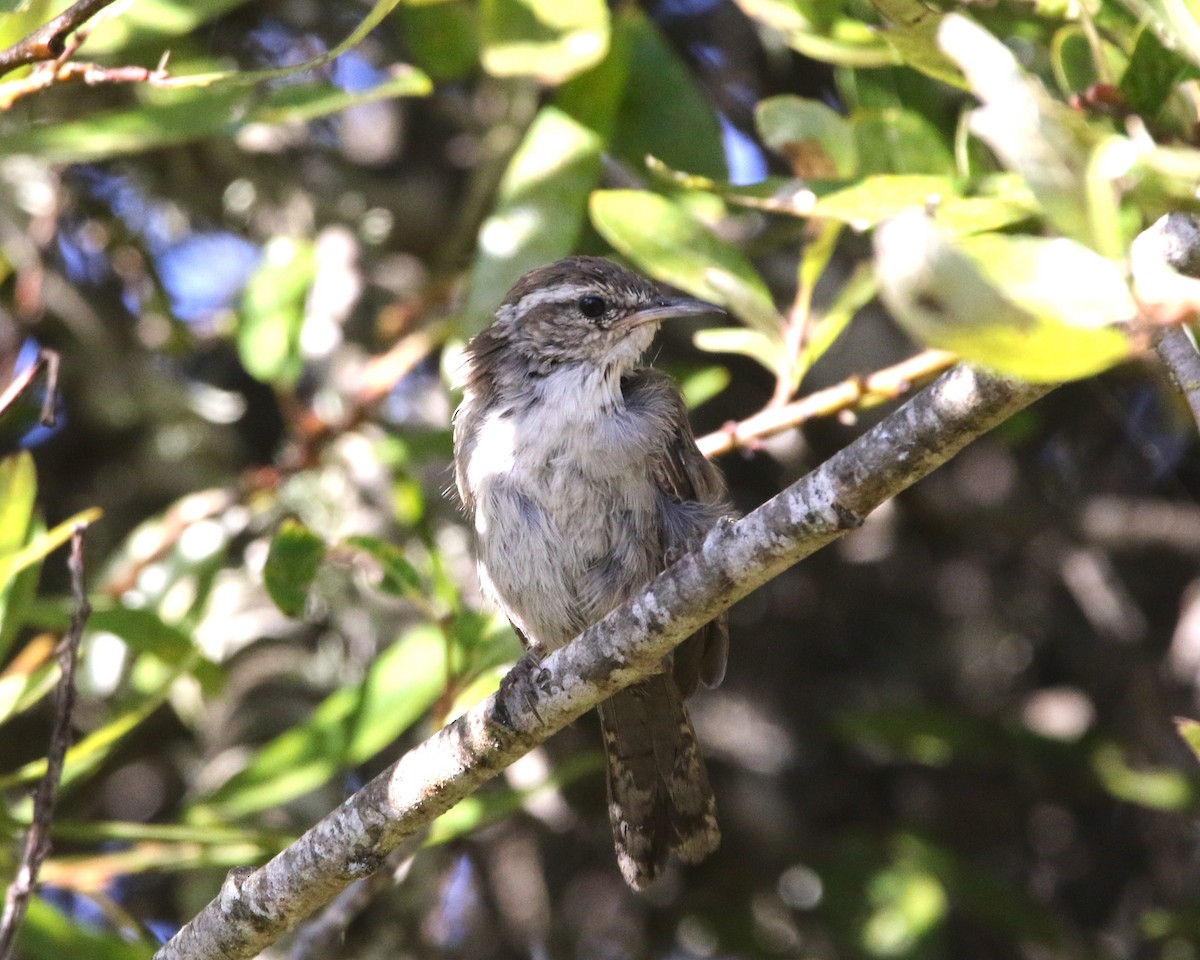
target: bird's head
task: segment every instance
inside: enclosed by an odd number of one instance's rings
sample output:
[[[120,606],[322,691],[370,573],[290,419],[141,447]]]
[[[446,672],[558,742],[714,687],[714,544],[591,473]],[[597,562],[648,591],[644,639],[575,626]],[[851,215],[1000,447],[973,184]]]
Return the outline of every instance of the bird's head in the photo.
[[[541,377],[564,365],[591,364],[618,375],[633,367],[652,341],[659,323],[668,318],[720,314],[721,308],[699,300],[667,294],[641,276],[604,258],[575,256],[527,272],[509,292],[497,310],[495,322],[471,342],[470,352],[477,374],[521,373]]]

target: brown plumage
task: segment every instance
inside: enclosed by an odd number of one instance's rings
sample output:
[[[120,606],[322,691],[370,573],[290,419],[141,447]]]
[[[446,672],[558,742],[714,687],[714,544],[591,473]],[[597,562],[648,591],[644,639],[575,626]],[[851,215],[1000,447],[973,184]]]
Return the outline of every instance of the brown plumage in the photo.
[[[463,402],[455,416],[455,483],[476,530],[481,581],[532,650],[540,654],[561,646],[638,591],[670,562],[697,545],[726,511],[722,478],[697,449],[678,388],[666,375],[637,365],[662,318],[716,312],[711,305],[666,295],[640,276],[601,258],[573,257],[530,272],[515,285],[498,309],[495,322],[471,341]],[[723,676],[728,647],[723,617],[684,642],[660,674],[618,693],[599,708],[608,765],[609,806],[619,865],[630,885],[642,888],[659,874],[670,852],[691,863],[710,853],[719,843],[714,798],[683,701],[701,682],[714,686]]]

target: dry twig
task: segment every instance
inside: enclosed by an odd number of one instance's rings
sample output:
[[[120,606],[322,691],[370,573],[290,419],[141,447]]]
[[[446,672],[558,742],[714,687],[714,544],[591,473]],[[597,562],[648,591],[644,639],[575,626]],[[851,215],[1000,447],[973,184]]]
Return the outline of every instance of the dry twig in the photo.
[[[70,624],[58,651],[61,673],[56,692],[55,718],[47,754],[47,767],[34,796],[32,818],[14,881],[9,885],[3,914],[0,918],[0,960],[11,960],[16,934],[31,896],[36,888],[40,867],[50,849],[49,833],[65,756],[70,740],[70,729],[76,694],[74,680],[79,645],[90,610],[84,580],[84,526],[78,526],[72,533],[68,564],[75,607]]]
[[[795,428],[816,417],[831,415],[850,408],[866,400],[894,399],[917,384],[945,370],[956,361],[953,354],[937,350],[927,350],[900,363],[863,377],[855,377],[782,406],[769,406],[759,413],[700,438],[697,443],[705,456],[712,458],[746,446],[789,429]]]

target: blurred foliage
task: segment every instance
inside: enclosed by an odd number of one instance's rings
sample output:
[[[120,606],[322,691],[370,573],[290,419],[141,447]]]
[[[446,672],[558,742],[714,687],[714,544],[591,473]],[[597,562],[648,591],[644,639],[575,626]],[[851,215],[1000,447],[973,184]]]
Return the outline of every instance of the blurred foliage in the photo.
[[[92,606],[51,857],[22,932],[21,957],[144,957],[217,891],[226,869],[267,859],[389,761],[489,692],[520,652],[511,628],[479,601],[468,535],[449,496],[450,420],[461,348],[524,270],[575,251],[619,256],[659,280],[728,308],[723,326],[662,331],[656,360],[682,383],[700,433],[937,346],[1013,376],[1074,383],[976,445],[842,542],[765,586],[732,612],[734,654],[727,685],[693,701],[722,811],[722,851],[635,898],[614,871],[595,731],[580,723],[439,820],[395,885],[351,924],[338,956],[504,957],[1197,957],[1197,723],[1172,717],[1200,712],[1200,474],[1194,424],[1137,355],[1147,340],[1153,276],[1130,277],[1130,242],[1164,211],[1195,210],[1200,170],[1200,30],[1194,4],[1164,0],[1025,2],[386,0],[353,6],[280,0],[145,0],[111,6],[89,26],[72,59],[97,64],[91,81],[36,85],[29,69],[0,77],[0,370],[6,385],[45,347],[62,355],[58,425],[35,425],[47,386],[39,377],[0,413],[0,874],[11,875],[42,771],[58,671],[54,650],[73,610],[60,547],[87,520]],[[723,458],[734,501],[748,511],[883,413],[852,408]],[[0,44],[16,43],[66,4],[0,3]],[[107,83],[105,69],[155,66],[169,49],[166,79]]]

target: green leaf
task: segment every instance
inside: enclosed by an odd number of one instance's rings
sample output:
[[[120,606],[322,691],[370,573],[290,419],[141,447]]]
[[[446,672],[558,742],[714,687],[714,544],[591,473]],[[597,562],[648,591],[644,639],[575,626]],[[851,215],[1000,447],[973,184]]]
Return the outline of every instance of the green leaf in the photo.
[[[610,28],[608,8],[604,0],[573,0],[569,4],[557,0],[483,0],[481,7],[482,64],[489,73],[501,77],[516,76],[532,77],[546,84],[557,84],[599,62],[608,50]]]
[[[952,58],[948,58],[938,46],[938,32],[945,16],[918,0],[872,0],[872,5],[888,20],[888,29],[883,32],[884,40],[896,50],[903,62],[924,74],[951,86],[966,90],[966,85]]]
[[[132,46],[162,45],[169,37],[184,37],[203,25],[245,4],[249,0],[139,0],[135,3],[120,5],[118,15],[97,18],[89,21],[87,38],[82,51],[82,56],[93,57],[99,54],[111,54]]]
[[[634,166],[640,166],[648,155],[661,157],[671,165],[722,178],[727,174],[720,127],[711,99],[653,24],[639,16],[624,20],[627,73],[610,146],[611,153]],[[587,94],[594,98],[598,93],[592,88]]]
[[[879,175],[867,177],[855,184],[815,198],[807,207],[807,215],[838,220],[862,231],[913,208],[931,207],[937,224],[956,236],[996,229],[1028,219],[1037,214],[1039,207],[1019,179],[1009,176],[994,196],[964,196],[953,178],[921,175]]]
[[[1085,179],[1090,152],[1095,139],[1082,117],[1051,98],[1039,80],[1023,71],[1014,56],[1001,41],[962,16],[947,15],[938,35],[944,49],[962,68],[974,93],[984,105],[971,113],[970,126],[1007,168],[1020,174],[1036,196],[1050,222],[1064,235],[1088,244],[1094,240]]]
[[[14,553],[24,545],[32,522],[37,490],[36,468],[30,452],[24,451],[0,461],[0,556]]]
[[[188,634],[177,627],[168,624],[153,610],[116,606],[104,606],[101,601],[95,601],[87,625],[89,630],[103,630],[118,636],[137,652],[152,655],[169,666],[185,670],[195,676],[205,691],[211,693],[219,689],[223,676],[222,668],[201,654]]]
[[[278,236],[267,242],[262,262],[249,279],[239,311],[236,339],[239,356],[247,372],[265,383],[293,385],[304,368],[299,344],[308,292],[316,275],[315,247],[310,240]]]
[[[81,119],[48,124],[13,127],[7,118],[0,118],[0,155],[29,154],[48,164],[88,162],[186,143],[214,136],[233,136],[248,124],[263,122],[276,123],[317,119],[356,104],[390,97],[426,95],[432,87],[427,77],[409,67],[374,89],[351,94],[324,83],[285,86],[260,97],[243,87],[218,84],[211,89],[182,88],[155,92],[153,101],[131,108],[95,112]],[[4,84],[0,82],[0,101],[4,96]]]
[[[1197,798],[1193,780],[1178,770],[1167,768],[1135,769],[1128,764],[1119,746],[1115,744],[1104,744],[1097,748],[1092,758],[1093,769],[1109,794],[1121,800],[1157,810],[1177,811],[1191,807]]]
[[[465,314],[465,331],[473,334],[484,327],[508,288],[527,270],[566,255],[576,247],[584,222],[586,199],[600,175],[602,142],[594,132],[555,107],[542,108],[513,157],[500,184],[495,207],[480,228]]]
[[[888,66],[899,61],[897,54],[880,36],[878,31],[859,20],[841,13],[840,4],[804,4],[805,10],[797,0],[738,0],[738,6],[750,17],[780,33],[788,45],[798,52],[815,60],[850,68],[867,68]],[[816,18],[821,11],[827,15],[821,19]]]
[[[283,522],[271,543],[263,572],[264,584],[269,595],[281,611],[291,617],[300,617],[304,614],[309,590],[327,550],[324,540],[298,521],[288,519]]]
[[[796,176],[811,179],[845,179],[853,177],[858,170],[859,156],[854,124],[821,102],[790,95],[780,95],[760,102],[755,109],[756,125],[765,144],[788,160]]]
[[[0,726],[12,716],[28,709],[37,703],[53,689],[61,672],[56,660],[51,659],[39,665],[27,673],[11,674],[0,678]]]
[[[423,605],[427,604],[430,591],[423,583],[417,571],[406,558],[402,550],[395,545],[371,536],[359,535],[346,538],[346,545],[361,551],[376,561],[380,567],[381,577],[377,585],[382,591],[396,596],[419,599]]]
[[[697,349],[707,352],[736,354],[751,358],[773,374],[777,374],[779,365],[783,357],[780,341],[778,337],[771,337],[757,330],[738,327],[731,328],[707,328],[696,331],[693,337],[693,341]]]
[[[798,386],[803,377],[840,336],[860,309],[873,299],[878,289],[873,267],[868,263],[860,263],[842,286],[832,303],[815,322],[795,367],[793,391]]]
[[[861,929],[862,944],[869,955],[880,957],[899,957],[913,954],[919,943],[944,921],[948,911],[949,899],[946,889],[937,877],[914,858],[905,857],[902,849],[892,865],[872,876],[866,891],[866,902],[869,912]]]
[[[439,630],[429,625],[417,626],[377,658],[364,682],[337,690],[318,706],[309,721],[280,735],[258,750],[251,762],[189,813],[192,823],[222,822],[280,805],[321,786],[347,767],[367,761],[420,719],[443,691],[445,679],[445,641]]]
[[[687,407],[692,410],[718,395],[729,385],[731,378],[729,370],[721,366],[707,366],[680,377],[680,389]]]
[[[1127,67],[1120,79],[1119,88],[1121,95],[1134,111],[1149,120],[1156,118],[1178,83],[1187,77],[1196,75],[1196,67],[1189,64],[1174,51],[1166,48],[1148,25],[1140,31]]]
[[[636,190],[606,190],[593,193],[590,201],[591,221],[607,241],[644,271],[693,295],[725,306],[745,321],[769,336],[779,337],[780,320],[765,284],[751,263],[738,248],[716,236],[675,202],[658,194]]]
[[[32,537],[29,543],[17,551],[0,555],[0,586],[7,586],[11,579],[25,569],[41,561],[49,554],[69,540],[77,527],[90,525],[102,516],[102,511],[97,508],[90,508],[79,513],[59,524],[50,531]]]
[[[858,107],[850,117],[860,160],[860,175],[877,174],[938,174],[949,175],[955,173],[954,158],[942,133],[924,116],[914,110],[898,106],[882,107]]]
[[[32,535],[37,487],[36,469],[31,455],[27,451],[0,460],[0,571],[4,566],[6,559],[14,556]],[[14,581],[13,573],[0,579],[0,659],[4,656],[20,627],[20,607],[29,600],[36,585],[38,570],[31,568],[28,576]]]
[[[115,935],[99,933],[71,920],[67,915],[38,897],[34,897],[30,902],[17,939],[17,955],[26,960],[62,960],[66,957],[85,957],[89,960],[149,960],[156,949],[147,943],[130,943]]]
[[[1177,731],[1195,757],[1200,761],[1200,722],[1189,718],[1176,718],[1175,723]]]
[[[103,725],[68,749],[65,758],[61,783],[65,789],[89,774],[106,759],[114,747],[128,734],[148,718],[166,699],[172,684],[185,670],[175,670],[162,677],[156,689],[147,694],[136,706]],[[12,772],[0,775],[0,790],[32,782],[44,776],[46,769],[45,758],[28,763]],[[18,807],[18,811],[31,809],[27,797]],[[28,816],[28,812],[18,812],[19,816]]]
[[[405,46],[414,63],[436,82],[467,80],[478,68],[480,43],[479,34],[479,11],[475,5],[459,2],[437,2],[433,3],[402,3],[396,11],[395,16],[398,23],[398,34],[404,38]]]
[[[1074,379],[1100,372],[1130,355],[1132,346],[1124,333],[1112,325],[1133,319],[1137,311],[1118,265],[1065,238],[1018,237],[996,234],[983,235],[955,244],[923,214],[912,212],[885,223],[875,233],[876,264],[882,297],[897,321],[917,339],[1008,375],[1040,383]]]

